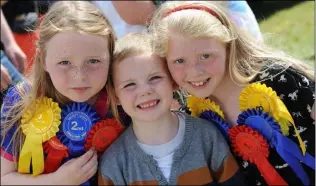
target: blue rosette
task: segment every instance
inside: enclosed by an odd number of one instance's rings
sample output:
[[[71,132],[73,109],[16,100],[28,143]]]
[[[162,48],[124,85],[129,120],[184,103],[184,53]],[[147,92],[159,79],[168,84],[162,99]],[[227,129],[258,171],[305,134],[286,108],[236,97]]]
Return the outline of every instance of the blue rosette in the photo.
[[[61,116],[62,120],[62,125],[61,123],[60,131],[56,134],[62,144],[68,147],[69,151],[70,159],[72,158],[81,156],[85,151],[84,146],[86,137],[92,126],[94,126],[100,119],[94,108],[93,108],[87,103],[79,103],[75,102],[65,106],[62,110]]]
[[[227,141],[229,141],[229,138],[228,131],[230,128],[228,123],[224,120],[215,112],[208,110],[201,113],[200,118],[205,119],[214,123],[224,136]]]
[[[246,125],[257,131],[262,135],[263,135],[268,142],[271,148],[275,148],[278,153],[283,159],[283,160],[287,162],[292,169],[300,179],[304,185],[309,185],[310,181],[300,162],[315,170],[315,158],[308,153],[304,156],[297,145],[291,140],[285,136],[283,136],[280,130],[280,127],[271,116],[267,113],[265,113],[261,110],[252,109],[248,109],[240,114],[237,121],[238,125]]]

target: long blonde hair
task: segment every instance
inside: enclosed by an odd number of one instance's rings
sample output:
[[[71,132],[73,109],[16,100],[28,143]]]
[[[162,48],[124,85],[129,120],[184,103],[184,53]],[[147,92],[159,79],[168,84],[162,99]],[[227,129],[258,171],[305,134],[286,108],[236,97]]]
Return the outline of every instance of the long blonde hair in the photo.
[[[50,76],[44,69],[46,46],[47,42],[58,33],[70,31],[78,32],[82,34],[87,34],[100,36],[108,40],[110,59],[111,63],[114,47],[114,35],[113,30],[109,22],[100,10],[94,5],[86,1],[59,1],[54,3],[44,17],[39,26],[39,39],[36,43],[36,47],[40,52],[36,53],[33,67],[26,82],[16,85],[18,92],[22,99],[13,105],[3,105],[1,112],[4,113],[4,109],[9,110],[1,117],[5,117],[1,124],[1,131],[3,139],[8,131],[9,130],[16,125],[17,129],[12,138],[10,143],[13,145],[13,153],[14,157],[17,157],[25,140],[25,137],[20,127],[20,119],[25,110],[38,98],[42,98],[45,96],[51,98],[58,103],[62,105],[70,101],[64,96],[59,93],[53,85]],[[26,83],[30,85],[30,90],[26,91],[24,86]]]
[[[154,47],[156,51],[161,57],[165,57],[167,54],[169,37],[171,32],[190,38],[213,38],[227,44],[228,71],[232,80],[239,85],[245,85],[252,81],[256,75],[263,73],[270,68],[281,68],[280,73],[291,66],[295,69],[302,73],[312,80],[314,80],[314,76],[311,70],[302,62],[291,57],[280,51],[277,51],[267,46],[262,42],[257,41],[246,33],[240,30],[231,22],[225,9],[217,2],[212,2],[200,1],[196,2],[188,1],[170,1],[161,5],[161,7],[155,12],[149,30],[154,34]],[[178,11],[165,16],[166,12],[182,5],[197,5],[209,8],[216,14],[218,18],[205,11],[193,9]],[[262,70],[263,65],[268,67]]]

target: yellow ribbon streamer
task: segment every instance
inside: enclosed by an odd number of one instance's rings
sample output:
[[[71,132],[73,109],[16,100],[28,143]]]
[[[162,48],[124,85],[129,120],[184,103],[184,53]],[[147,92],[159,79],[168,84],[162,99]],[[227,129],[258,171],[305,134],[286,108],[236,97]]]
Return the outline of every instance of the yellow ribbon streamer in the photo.
[[[20,152],[19,163],[18,172],[21,173],[29,173],[30,171],[30,163],[32,160],[33,175],[35,176],[41,174],[44,170],[44,160],[43,155],[42,140],[42,136],[40,135],[27,135],[21,153]]]
[[[21,125],[23,132],[26,136],[25,142],[24,143],[20,154],[18,168],[18,172],[23,173],[30,173],[30,165],[32,161],[32,172],[33,176],[41,174],[44,170],[44,157],[42,143],[48,140],[52,137],[56,135],[56,133],[59,129],[58,127],[61,122],[61,110],[57,103],[53,102],[51,98],[44,97],[44,98],[36,100],[23,115],[21,121]]]

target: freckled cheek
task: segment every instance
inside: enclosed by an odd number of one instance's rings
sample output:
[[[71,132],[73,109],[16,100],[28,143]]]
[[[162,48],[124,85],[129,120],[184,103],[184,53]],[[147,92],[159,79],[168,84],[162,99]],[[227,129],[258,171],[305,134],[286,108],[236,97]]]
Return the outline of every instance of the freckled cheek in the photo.
[[[67,83],[69,78],[68,79],[67,73],[62,70],[58,69],[50,69],[48,72],[52,81],[59,84],[65,84]]]
[[[210,61],[206,63],[203,65],[203,69],[208,73],[210,74],[214,74],[223,73],[221,72],[225,71],[225,62],[222,60],[218,59],[216,60]]]
[[[169,69],[172,79],[179,85],[181,85],[185,77],[185,71],[186,71],[184,67],[176,67],[172,66],[174,67],[171,66]]]

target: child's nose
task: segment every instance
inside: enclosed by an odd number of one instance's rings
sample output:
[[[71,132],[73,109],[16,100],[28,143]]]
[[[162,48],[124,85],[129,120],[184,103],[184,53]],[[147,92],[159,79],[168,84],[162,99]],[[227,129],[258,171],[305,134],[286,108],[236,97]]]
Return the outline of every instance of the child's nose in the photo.
[[[79,66],[75,66],[77,67],[74,67],[71,69],[69,74],[71,75],[73,79],[81,80],[85,80],[86,79],[88,74],[87,73],[87,69],[83,67]]]
[[[148,84],[144,84],[140,86],[140,95],[143,96],[149,95],[153,93],[153,91],[152,87]]]
[[[203,68],[203,64],[198,62],[196,62],[188,64],[187,69],[187,70],[189,74],[194,76],[195,75],[199,75],[203,74],[204,70]]]

